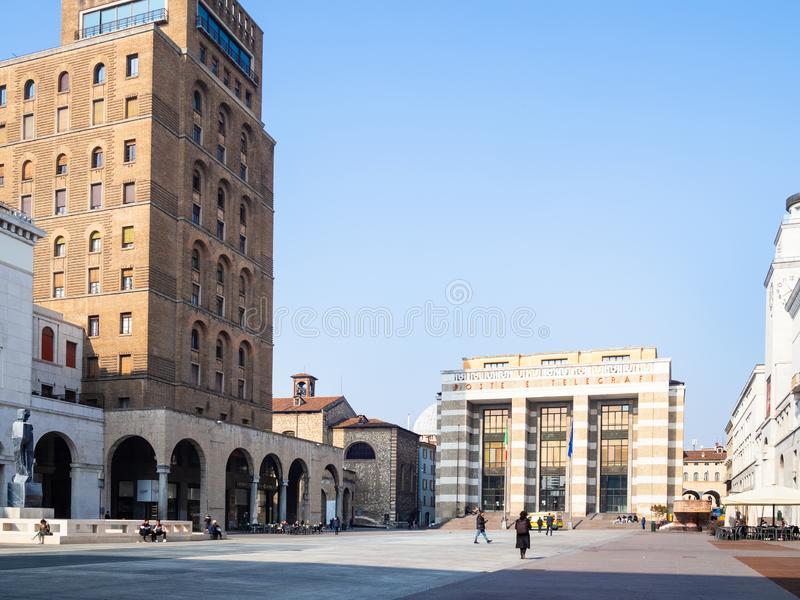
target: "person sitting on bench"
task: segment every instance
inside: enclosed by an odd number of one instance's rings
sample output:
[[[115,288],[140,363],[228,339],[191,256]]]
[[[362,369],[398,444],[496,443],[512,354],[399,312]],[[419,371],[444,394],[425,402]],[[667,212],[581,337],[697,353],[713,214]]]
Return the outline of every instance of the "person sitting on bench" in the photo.
[[[37,526],[36,533],[33,539],[37,540],[37,543],[42,544],[44,543],[44,537],[52,535],[50,527],[48,523],[45,519],[41,519],[41,520]]]
[[[158,537],[163,537],[163,542],[166,543],[167,539],[166,528],[162,524],[160,520],[157,520],[154,528],[151,535],[151,541],[158,542]]]
[[[142,538],[142,542],[147,542],[150,537],[152,540],[152,527],[149,521],[149,519],[145,519],[139,528],[139,534]]]

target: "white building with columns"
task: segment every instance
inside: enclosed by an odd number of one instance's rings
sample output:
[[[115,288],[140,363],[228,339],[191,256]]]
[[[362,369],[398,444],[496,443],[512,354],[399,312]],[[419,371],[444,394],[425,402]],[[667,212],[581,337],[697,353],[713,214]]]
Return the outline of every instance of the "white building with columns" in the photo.
[[[800,193],[787,198],[786,211],[774,240],[775,252],[765,280],[765,364],[756,366],[736,404],[728,425],[731,492],[736,493],[771,485],[798,488],[800,436],[800,322],[800,199]],[[793,524],[800,522],[800,507],[776,507],[782,517]],[[750,524],[762,514],[762,509],[752,509],[745,516]],[[764,517],[771,519],[772,509],[763,509]]]
[[[14,473],[14,459],[11,444],[11,427],[20,409],[29,409],[34,430],[35,452],[34,480],[43,483],[43,505],[54,509],[56,517],[99,518],[103,448],[103,413],[101,409],[75,404],[81,377],[82,332],[80,328],[64,321],[58,313],[34,306],[32,302],[33,246],[44,233],[24,215],[0,205],[0,506],[7,506],[7,485]]]

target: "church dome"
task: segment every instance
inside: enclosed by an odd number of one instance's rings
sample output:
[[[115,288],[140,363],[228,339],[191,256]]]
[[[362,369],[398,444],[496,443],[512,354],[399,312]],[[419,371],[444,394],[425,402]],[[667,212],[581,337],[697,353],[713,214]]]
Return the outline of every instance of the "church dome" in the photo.
[[[437,407],[436,403],[433,403],[422,412],[416,420],[413,426],[413,431],[420,435],[437,435],[436,413]]]

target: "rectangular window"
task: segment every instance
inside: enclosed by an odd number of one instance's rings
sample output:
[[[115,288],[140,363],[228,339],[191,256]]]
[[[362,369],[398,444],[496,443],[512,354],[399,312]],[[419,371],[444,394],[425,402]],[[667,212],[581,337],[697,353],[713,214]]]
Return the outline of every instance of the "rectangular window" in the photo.
[[[228,69],[224,69],[223,72],[223,82],[226,87],[230,87],[230,73]]]
[[[191,381],[194,386],[200,386],[200,365],[196,363],[191,363]]]
[[[245,103],[248,108],[252,108],[252,94],[248,89],[245,94]]]
[[[98,125],[104,123],[104,116],[105,112],[103,99],[93,100],[92,107],[92,125]]]
[[[234,85],[234,92],[237,98],[241,98],[241,84],[239,80],[235,78]]]
[[[199,56],[200,60],[203,64],[206,64],[207,56],[207,50],[205,46],[201,45],[200,46],[200,52]]]
[[[23,116],[22,138],[27,140],[33,138],[35,134],[35,129],[34,114],[28,114]]]
[[[100,335],[100,321],[99,316],[89,316],[88,319],[87,333],[88,337],[96,337]]]
[[[0,164],[0,186],[4,186],[5,171],[4,164]]]
[[[65,363],[66,367],[71,368],[76,368],[76,364],[77,345],[75,342],[67,341],[66,344],[66,359]]]
[[[247,180],[248,170],[247,165],[243,164],[240,164],[240,169],[239,173],[240,179],[241,179],[246,182]]]
[[[2,85],[1,87],[0,85],[0,107],[5,107],[7,103],[7,92],[6,85]]]
[[[64,298],[64,272],[56,272],[53,276],[53,298]]]
[[[245,314],[246,312],[244,308],[240,307],[239,306],[238,313],[238,320],[239,326],[244,328],[245,326]]]
[[[630,362],[630,355],[610,355],[608,356],[602,356],[602,362],[606,363],[613,362]]]
[[[90,268],[88,271],[88,294],[96,294],[100,293],[100,268]]]
[[[135,140],[129,140],[124,143],[124,162],[127,163],[136,162],[136,144]]]
[[[245,381],[241,379],[239,379],[237,383],[239,384],[237,386],[238,398],[244,400],[246,391],[245,386]]]
[[[131,355],[128,354],[124,355],[119,355],[119,371],[120,375],[130,375],[132,372],[132,360]]]
[[[193,282],[192,286],[191,303],[194,306],[199,306],[200,302],[200,298],[201,288],[199,284]]]
[[[216,296],[216,314],[219,316],[223,317],[224,315],[224,297],[220,296]]]
[[[224,390],[224,373],[217,371],[215,373],[215,389],[218,393],[222,393]]]
[[[66,214],[66,189],[61,189],[55,191],[55,215],[62,215]]]
[[[25,195],[21,197],[21,207],[20,211],[28,216],[32,216],[32,195]]]
[[[195,124],[192,131],[192,140],[199,145],[202,145],[202,128]]]
[[[212,56],[211,69],[212,72],[215,76],[218,75],[219,67],[219,62],[217,58]]]
[[[64,400],[70,402],[75,403],[77,399],[76,395],[76,391],[65,388],[64,396]]]
[[[218,145],[217,148],[216,152],[216,156],[217,160],[218,160],[224,164],[225,164],[226,152],[225,147],[221,145]]]
[[[130,335],[132,332],[132,313],[120,313],[120,335]]]
[[[134,248],[134,226],[127,226],[122,228],[122,248],[125,249]]]
[[[567,358],[557,358],[555,359],[543,359],[541,362],[542,366],[551,366],[562,365],[567,363]]]
[[[103,188],[103,183],[95,183],[91,184],[90,195],[90,209],[93,210],[100,209],[102,206]]]
[[[196,225],[200,225],[201,221],[201,207],[199,204],[193,203],[192,208],[192,223]]]
[[[7,141],[6,129],[6,125],[5,122],[0,122],[0,144],[5,144]]]
[[[122,397],[118,398],[118,408],[123,409],[129,409],[130,407],[130,398],[128,397]]]
[[[246,253],[246,236],[240,234],[239,239],[239,250],[242,254]]]
[[[126,77],[134,77],[138,76],[139,70],[139,61],[138,54],[131,54],[126,57]]]
[[[509,364],[506,360],[505,362],[490,362],[484,363],[484,367],[485,369],[496,368],[504,368],[509,366]]]
[[[99,357],[95,356],[87,357],[86,361],[87,369],[87,378],[95,378],[99,377]]]
[[[219,239],[224,239],[225,235],[225,225],[223,221],[219,220],[217,220],[216,234]]]
[[[133,290],[133,268],[126,268],[121,270],[121,289],[124,291]]]
[[[138,97],[134,96],[125,99],[125,118],[132,118],[138,116],[139,112]]]
[[[123,204],[131,204],[135,202],[135,183],[131,182],[123,184]]]
[[[66,132],[69,128],[69,107],[62,107],[57,109],[57,132]]]

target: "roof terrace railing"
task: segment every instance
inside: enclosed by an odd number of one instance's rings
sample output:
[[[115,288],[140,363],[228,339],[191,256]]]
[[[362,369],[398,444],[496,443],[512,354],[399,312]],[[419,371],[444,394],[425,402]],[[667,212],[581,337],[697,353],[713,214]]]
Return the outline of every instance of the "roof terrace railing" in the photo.
[[[83,39],[117,31],[149,23],[160,22],[164,22],[168,20],[168,13],[166,8],[159,9],[140,14],[82,29],[76,32],[75,37],[76,40]]]

